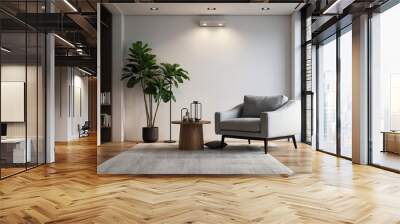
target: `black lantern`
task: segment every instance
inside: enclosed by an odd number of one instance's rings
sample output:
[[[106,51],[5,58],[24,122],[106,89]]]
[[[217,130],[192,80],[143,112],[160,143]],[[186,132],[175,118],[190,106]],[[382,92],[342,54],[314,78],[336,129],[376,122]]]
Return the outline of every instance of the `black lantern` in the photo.
[[[181,121],[187,121],[185,122],[189,121],[189,110],[186,108],[182,108],[181,111]]]
[[[193,101],[190,105],[190,111],[191,119],[197,122],[198,120],[199,122],[202,118],[202,104],[198,101]]]

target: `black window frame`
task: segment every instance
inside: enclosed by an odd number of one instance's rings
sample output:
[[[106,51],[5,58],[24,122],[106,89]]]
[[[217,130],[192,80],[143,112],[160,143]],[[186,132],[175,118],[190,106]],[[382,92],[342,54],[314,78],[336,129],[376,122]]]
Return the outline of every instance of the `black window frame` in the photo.
[[[342,28],[337,30],[336,32],[322,40],[321,40],[314,44],[316,49],[316,60],[315,58],[316,68],[315,74],[316,82],[316,139],[315,137],[316,143],[316,150],[321,152],[348,160],[352,160],[352,158],[342,155],[341,144],[341,107],[340,109],[341,103],[341,88],[340,90],[341,82],[341,65],[340,60],[341,62],[340,48],[341,36],[348,32],[352,32],[352,22],[346,26]],[[320,77],[319,70],[319,49],[320,45],[330,42],[331,41],[336,41],[336,153],[329,152],[319,147],[319,110],[320,106],[319,101],[319,75]]]

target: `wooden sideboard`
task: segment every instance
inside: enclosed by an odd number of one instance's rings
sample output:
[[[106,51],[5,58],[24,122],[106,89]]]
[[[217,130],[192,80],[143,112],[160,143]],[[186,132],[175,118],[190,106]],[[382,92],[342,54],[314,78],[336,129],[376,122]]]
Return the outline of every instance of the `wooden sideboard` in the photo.
[[[386,132],[382,132],[383,136],[383,152],[391,152],[393,153],[400,154],[400,132],[396,131],[397,132],[388,131]]]

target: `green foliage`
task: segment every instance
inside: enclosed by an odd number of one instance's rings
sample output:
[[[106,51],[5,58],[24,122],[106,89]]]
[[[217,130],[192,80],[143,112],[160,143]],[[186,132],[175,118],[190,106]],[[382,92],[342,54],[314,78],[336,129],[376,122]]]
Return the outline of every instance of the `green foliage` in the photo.
[[[188,72],[184,70],[181,66],[177,64],[161,63],[161,67],[157,64],[156,55],[152,54],[152,49],[147,45],[149,44],[138,41],[133,43],[129,49],[129,52],[126,65],[124,66],[121,80],[127,80],[125,85],[129,88],[133,88],[138,85],[142,88],[143,93],[148,127],[154,127],[157,114],[160,103],[162,102],[166,103],[172,100],[176,101],[175,97],[170,84],[176,88],[186,80],[189,80]],[[155,111],[153,112],[154,103],[156,107]]]
[[[180,84],[184,83],[184,80],[190,80],[189,76],[187,71],[180,67],[180,65],[178,64],[161,63],[160,70],[161,68],[161,73],[164,78],[163,77],[162,89],[161,93],[160,91],[161,98],[165,103],[170,101],[171,100],[176,101],[176,99],[172,90],[172,88],[170,91],[170,84],[174,86],[176,88],[178,88]]]

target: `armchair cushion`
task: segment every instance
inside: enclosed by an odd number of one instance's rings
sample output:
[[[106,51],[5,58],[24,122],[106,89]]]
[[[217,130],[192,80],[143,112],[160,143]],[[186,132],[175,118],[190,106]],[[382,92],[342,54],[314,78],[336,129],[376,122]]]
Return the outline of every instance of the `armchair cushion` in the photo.
[[[220,124],[221,130],[232,131],[251,132],[260,132],[260,118],[231,118],[233,119],[222,120]]]
[[[259,118],[261,113],[263,112],[274,111],[278,109],[282,106],[288,101],[287,97],[283,95],[273,96],[258,96],[246,95],[244,98],[243,110],[241,116],[243,118]]]
[[[240,117],[240,113],[241,115],[243,105],[241,103],[233,108],[227,111],[221,112],[216,112],[215,115],[215,130],[216,134],[221,134],[221,127],[220,125],[221,121]]]

